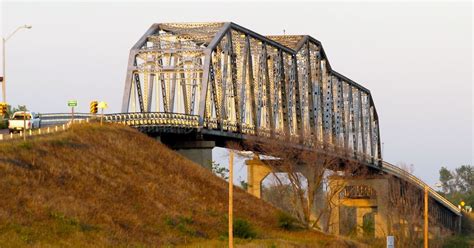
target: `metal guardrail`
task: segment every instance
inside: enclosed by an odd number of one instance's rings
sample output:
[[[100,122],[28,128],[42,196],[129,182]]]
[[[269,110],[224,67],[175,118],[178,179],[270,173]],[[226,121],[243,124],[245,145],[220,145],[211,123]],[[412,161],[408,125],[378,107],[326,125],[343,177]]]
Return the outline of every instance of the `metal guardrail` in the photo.
[[[441,203],[449,209],[456,213],[457,215],[461,215],[461,210],[438,193],[427,184],[420,179],[408,172],[404,170],[397,166],[396,166],[384,161],[382,164],[382,170],[390,174],[398,176],[408,181],[409,181],[423,189],[426,187],[428,187],[429,194],[439,202]]]
[[[43,126],[56,125],[70,122],[72,118],[72,114],[70,113],[45,113],[41,114],[40,112],[39,117],[40,115],[41,125]],[[87,113],[74,113],[74,119],[85,119],[90,118],[94,115],[93,114]]]
[[[14,140],[23,139],[25,135],[27,139],[32,137],[45,135],[64,131],[70,128],[71,122],[68,122],[70,123],[59,125],[53,126],[49,126],[36,129],[29,129],[25,132],[21,131],[18,133],[0,134],[0,141]],[[74,122],[76,123],[89,122],[89,119],[75,119]]]
[[[149,125],[162,126],[167,126],[189,128],[199,128],[199,116],[195,115],[190,115],[175,113],[170,113],[150,112],[148,113],[137,113],[115,114],[110,114],[104,115],[104,121],[108,122],[121,124],[131,126]]]

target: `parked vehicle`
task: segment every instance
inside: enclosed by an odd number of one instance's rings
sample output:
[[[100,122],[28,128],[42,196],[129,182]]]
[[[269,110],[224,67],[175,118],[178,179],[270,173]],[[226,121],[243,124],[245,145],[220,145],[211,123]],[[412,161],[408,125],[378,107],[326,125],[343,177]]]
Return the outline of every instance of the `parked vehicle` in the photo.
[[[40,128],[40,122],[41,122],[40,118],[38,114],[34,112],[29,112],[19,111],[14,113],[9,121],[9,125],[8,126],[10,133],[20,131],[32,129]]]

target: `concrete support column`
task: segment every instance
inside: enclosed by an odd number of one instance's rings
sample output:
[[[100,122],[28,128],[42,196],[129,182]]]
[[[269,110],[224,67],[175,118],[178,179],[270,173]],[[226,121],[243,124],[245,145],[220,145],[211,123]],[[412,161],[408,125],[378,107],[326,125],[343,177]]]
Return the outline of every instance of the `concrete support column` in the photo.
[[[247,178],[248,186],[247,191],[251,194],[258,198],[262,198],[261,191],[261,184],[265,177],[269,175],[272,171],[270,167],[266,165],[256,156],[254,159],[246,161],[247,169]]]
[[[184,141],[182,142],[178,142],[173,144],[172,148],[185,157],[207,169],[212,170],[212,150],[215,146],[215,141]]]

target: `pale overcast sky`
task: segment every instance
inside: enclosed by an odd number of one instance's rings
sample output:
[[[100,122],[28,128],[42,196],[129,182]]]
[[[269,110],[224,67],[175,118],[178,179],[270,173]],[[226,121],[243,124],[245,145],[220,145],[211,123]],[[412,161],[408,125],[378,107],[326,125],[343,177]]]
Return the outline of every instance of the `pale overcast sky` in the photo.
[[[380,118],[381,137],[385,145],[383,155],[385,160],[393,163],[404,162],[414,165],[415,174],[432,185],[437,181],[439,168],[443,165],[452,168],[465,164],[472,164],[473,112],[472,43],[472,2],[373,3],[291,2],[271,3],[227,2],[215,3],[157,2],[153,3],[121,2],[92,3],[88,2],[63,3],[55,2],[3,2],[1,8],[3,36],[7,35],[19,25],[32,24],[34,29],[18,32],[7,44],[7,97],[10,104],[25,104],[31,109],[38,112],[67,112],[67,100],[76,98],[79,102],[79,111],[88,112],[88,101],[98,99],[109,103],[109,112],[116,112],[120,110],[129,49],[152,23],[177,22],[232,21],[261,34],[282,34],[284,28],[287,34],[309,34],[322,42],[334,69],[371,90]],[[222,152],[216,152],[216,159],[222,160]],[[242,177],[245,170],[241,169]]]

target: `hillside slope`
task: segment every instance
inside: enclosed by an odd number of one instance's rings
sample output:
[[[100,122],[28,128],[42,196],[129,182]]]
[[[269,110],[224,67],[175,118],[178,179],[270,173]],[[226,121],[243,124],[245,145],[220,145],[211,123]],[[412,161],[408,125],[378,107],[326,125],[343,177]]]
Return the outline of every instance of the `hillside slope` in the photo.
[[[103,126],[87,124],[74,126],[72,130],[47,137],[36,138],[26,142],[20,141],[0,144],[0,247],[27,245],[90,246],[144,245],[149,246],[173,245],[218,238],[227,234],[227,183],[207,170],[189,161],[152,139],[128,127],[111,125]],[[277,209],[237,189],[235,195],[235,215],[250,222],[256,229],[260,238],[270,238],[285,234],[277,228]]]

